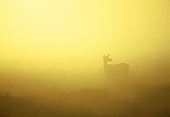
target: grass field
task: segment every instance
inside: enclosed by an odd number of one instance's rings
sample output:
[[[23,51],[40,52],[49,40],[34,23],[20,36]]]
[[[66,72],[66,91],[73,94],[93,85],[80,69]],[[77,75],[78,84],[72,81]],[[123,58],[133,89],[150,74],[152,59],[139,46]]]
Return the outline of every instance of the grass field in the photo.
[[[107,79],[103,72],[96,72],[93,74],[87,75],[67,75],[44,71],[39,72],[23,71],[12,71],[14,70],[3,71],[1,70],[0,74],[1,78],[0,89],[0,117],[64,117],[170,117],[170,86],[168,68],[164,69],[158,69],[159,71],[152,72],[153,69],[147,72],[143,71],[139,72],[132,71],[129,73],[130,77],[128,80],[122,77],[116,77],[112,79]]]

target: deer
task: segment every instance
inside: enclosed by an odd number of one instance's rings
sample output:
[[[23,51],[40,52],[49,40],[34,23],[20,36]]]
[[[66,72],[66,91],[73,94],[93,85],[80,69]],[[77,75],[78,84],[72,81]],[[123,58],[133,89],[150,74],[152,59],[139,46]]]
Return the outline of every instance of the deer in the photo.
[[[113,59],[109,58],[110,54],[109,54],[105,56],[104,54],[103,59],[104,62],[103,65],[104,71],[106,75],[108,78],[118,76],[122,76],[126,78],[128,78],[129,67],[130,67],[128,64],[124,63],[113,64],[109,64],[107,63],[113,61],[111,60]]]

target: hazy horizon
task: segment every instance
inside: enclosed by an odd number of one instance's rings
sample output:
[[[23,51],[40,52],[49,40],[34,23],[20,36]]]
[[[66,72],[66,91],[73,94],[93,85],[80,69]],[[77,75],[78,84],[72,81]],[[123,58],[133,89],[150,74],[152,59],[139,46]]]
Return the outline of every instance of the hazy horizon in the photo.
[[[170,32],[170,19],[169,15],[170,9],[169,7],[170,3],[168,0],[149,0],[137,0],[139,1],[132,0],[128,2],[123,0],[119,1],[113,0],[103,1],[93,0],[95,1],[88,0],[84,1],[72,0],[57,0],[59,1],[51,0],[2,0],[0,6],[0,26],[0,52],[0,67],[2,78],[9,77],[16,80],[23,79],[45,78],[48,81],[55,79],[58,83],[62,82],[63,86],[67,89],[75,87],[74,84],[78,84],[81,82],[84,84],[79,85],[79,88],[86,86],[92,87],[104,83],[107,78],[103,68],[103,54],[109,54],[113,61],[108,64],[128,63],[130,67],[129,72],[130,78],[139,81],[145,79],[153,81],[152,76],[160,74],[168,78],[168,70],[170,65],[169,61],[170,55],[169,53],[170,49]],[[114,79],[124,79],[115,77]],[[161,81],[160,77],[157,82]]]
[[[0,14],[1,17],[0,22],[1,25],[0,30],[1,31],[0,38],[0,48],[1,52],[0,57],[2,59],[17,59],[25,61],[25,60],[40,61],[44,59],[47,64],[55,60],[56,64],[60,65],[64,63],[69,64],[72,66],[86,65],[86,63],[94,63],[95,66],[101,61],[103,54],[111,54],[112,58],[124,60],[134,58],[169,58],[170,45],[169,47],[170,39],[169,29],[170,30],[169,16],[170,8],[169,9],[170,2],[167,0],[149,0],[151,1],[144,0],[134,1],[136,0],[126,1],[99,1],[95,0],[93,1],[88,0],[86,1],[68,0],[64,1],[60,0],[57,1],[53,0],[28,0],[2,0],[0,5],[1,9]]]
[[[31,117],[29,116],[45,117],[111,117],[115,116],[120,117],[170,117],[170,92],[169,94],[170,86],[170,0],[1,0],[0,5],[0,117]],[[103,56],[106,55],[110,54],[110,56]]]

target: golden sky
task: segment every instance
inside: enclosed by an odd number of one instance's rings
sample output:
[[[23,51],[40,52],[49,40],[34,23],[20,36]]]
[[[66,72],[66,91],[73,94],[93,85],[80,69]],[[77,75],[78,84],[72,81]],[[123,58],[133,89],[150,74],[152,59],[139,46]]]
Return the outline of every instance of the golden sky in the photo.
[[[168,0],[0,0],[0,59],[29,59],[34,61],[36,59],[44,59],[48,61],[55,60],[57,64],[63,64],[63,62],[73,65],[78,64],[84,64],[88,61],[95,63],[94,61],[101,61],[103,53],[110,53],[113,57],[127,59],[129,58],[166,56],[170,50],[170,1]]]

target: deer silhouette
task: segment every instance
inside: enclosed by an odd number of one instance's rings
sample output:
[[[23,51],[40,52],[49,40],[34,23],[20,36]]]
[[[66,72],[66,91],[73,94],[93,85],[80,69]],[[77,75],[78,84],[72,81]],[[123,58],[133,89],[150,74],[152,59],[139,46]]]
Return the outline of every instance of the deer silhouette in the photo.
[[[106,62],[111,62],[112,60],[113,59],[109,58],[110,54],[105,56],[103,56],[104,64],[103,65],[104,71],[108,78],[109,77],[122,76],[128,78],[129,66],[129,65],[125,63],[121,63],[112,65],[113,64],[109,64]]]

